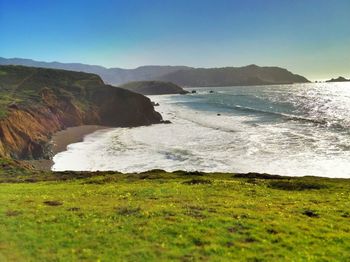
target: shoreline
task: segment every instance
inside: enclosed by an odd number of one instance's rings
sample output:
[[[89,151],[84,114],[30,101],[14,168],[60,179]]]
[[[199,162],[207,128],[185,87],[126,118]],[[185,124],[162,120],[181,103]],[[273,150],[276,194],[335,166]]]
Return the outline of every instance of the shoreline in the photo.
[[[51,159],[26,160],[22,161],[32,165],[35,169],[45,171],[50,171],[54,163],[52,159],[55,155],[59,153],[67,150],[68,145],[75,143],[82,142],[86,136],[100,130],[111,128],[109,127],[97,125],[81,125],[83,126],[70,127],[66,129],[57,132],[52,135],[52,137],[48,143],[50,150],[50,152],[52,155]]]

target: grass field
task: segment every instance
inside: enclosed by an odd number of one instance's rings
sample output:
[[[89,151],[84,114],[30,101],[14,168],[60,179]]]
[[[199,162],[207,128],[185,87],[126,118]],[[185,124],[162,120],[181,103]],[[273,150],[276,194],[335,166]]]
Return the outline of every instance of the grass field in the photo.
[[[290,261],[344,261],[350,259],[350,181],[342,179],[330,179],[305,177],[293,179],[259,175],[208,174],[180,172],[168,173],[158,170],[140,174],[96,173],[36,173],[32,175],[0,175],[0,261],[162,261],[166,260],[193,261],[230,261],[234,260],[259,261],[285,260]]]

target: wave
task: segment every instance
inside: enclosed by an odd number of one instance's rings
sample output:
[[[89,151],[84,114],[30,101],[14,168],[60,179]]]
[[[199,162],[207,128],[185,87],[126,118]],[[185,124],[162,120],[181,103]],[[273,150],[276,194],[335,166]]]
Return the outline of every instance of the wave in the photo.
[[[247,112],[254,113],[253,116],[248,114],[241,116],[233,115],[234,117],[230,116],[230,114],[226,115],[225,114],[218,118],[216,111],[207,109],[208,112],[212,111],[212,115],[208,114],[204,115],[195,113],[187,110],[183,110],[175,112],[174,115],[183,119],[204,127],[227,132],[236,132],[242,130],[244,130],[244,126],[240,126],[242,122],[254,122],[255,126],[259,125],[259,121],[254,117],[259,114],[262,115],[269,115],[277,117],[282,119],[286,121],[295,121],[303,123],[310,123],[318,127],[331,128],[338,130],[347,130],[349,127],[349,123],[337,119],[315,118],[298,115],[266,110],[246,106],[236,105],[230,105],[219,103],[211,103],[212,105],[214,104],[213,108],[219,109],[221,108],[238,110],[243,112]],[[184,103],[179,104],[187,107],[188,102]]]
[[[279,112],[264,110],[245,106],[236,105],[231,107],[237,110],[256,113],[272,115],[275,116],[280,117],[286,120],[305,122],[311,123],[315,124],[319,126],[329,127],[336,128],[349,128],[348,124],[344,123],[341,123],[339,120],[322,118],[323,119],[307,117],[303,116],[290,114]]]
[[[233,113],[232,110],[251,113],[258,117],[262,115],[269,115],[289,121],[294,121],[310,123],[320,127],[333,128],[338,130],[343,129],[349,129],[350,125],[350,120],[348,117],[350,112],[349,103],[350,93],[348,88],[343,90],[334,90],[334,87],[321,88],[313,87],[304,88],[301,86],[295,86],[295,88],[280,88],[276,87],[272,88],[267,87],[265,88],[233,88],[229,90],[220,90],[212,94],[206,94],[206,96],[200,96],[205,100],[200,102],[214,110],[223,109],[224,112]],[[345,95],[349,93],[349,98]]]
[[[258,172],[294,176],[310,175],[336,177],[350,177],[350,138],[348,133],[328,128],[320,128],[320,126],[330,126],[332,111],[325,115],[329,118],[316,117],[316,113],[323,117],[321,110],[315,110],[315,117],[309,117],[304,115],[288,114],[289,107],[284,111],[281,105],[272,101],[261,101],[256,106],[263,106],[264,102],[273,103],[266,105],[267,110],[256,108],[247,104],[254,100],[242,98],[242,104],[236,105],[233,100],[230,106],[212,102],[216,99],[215,95],[208,94],[206,103],[194,96],[152,96],[152,100],[161,104],[156,110],[160,112],[165,119],[171,120],[172,124],[168,125],[155,125],[132,128],[118,128],[102,133],[91,134],[81,143],[74,144],[68,147],[68,151],[62,152],[54,157],[54,170],[116,170],[124,172],[139,172],[156,168],[172,171],[177,170],[195,170],[211,172]],[[260,121],[261,113],[276,116],[269,121]],[[297,122],[310,122],[314,124],[301,124]],[[239,110],[252,113],[240,113],[234,110]],[[269,105],[277,107],[269,111]],[[344,111],[340,111],[340,117],[344,117]],[[335,120],[331,124],[336,125],[339,121]],[[279,118],[288,120],[282,122]],[[231,102],[229,98],[224,102]],[[245,101],[249,102],[244,106]]]

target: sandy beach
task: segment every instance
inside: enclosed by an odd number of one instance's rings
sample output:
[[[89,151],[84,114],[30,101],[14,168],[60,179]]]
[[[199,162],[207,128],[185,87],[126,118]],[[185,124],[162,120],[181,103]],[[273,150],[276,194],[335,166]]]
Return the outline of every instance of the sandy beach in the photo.
[[[96,125],[82,125],[84,126],[70,127],[60,131],[54,134],[49,142],[51,146],[52,156],[53,156],[61,152],[66,150],[68,145],[74,143],[82,142],[85,136],[94,132],[98,130],[106,129],[110,128],[108,127]],[[41,160],[36,160],[24,161],[31,164],[37,169],[42,170],[50,170],[54,162],[50,159],[39,159]]]

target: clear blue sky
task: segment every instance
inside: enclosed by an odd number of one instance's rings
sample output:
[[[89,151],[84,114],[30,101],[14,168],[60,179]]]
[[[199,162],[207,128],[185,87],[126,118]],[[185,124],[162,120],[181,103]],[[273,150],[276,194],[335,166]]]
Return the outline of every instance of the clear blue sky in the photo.
[[[148,64],[171,65],[184,65],[202,67],[240,66],[254,63],[260,65],[278,65],[313,79],[321,79],[341,75],[350,77],[350,0],[122,0],[0,0],[0,57],[19,57],[45,61],[76,62],[101,65],[109,67],[120,67],[131,68]]]

